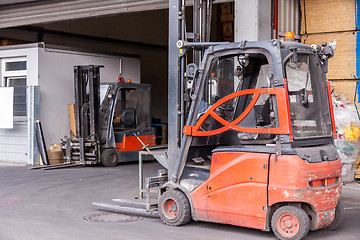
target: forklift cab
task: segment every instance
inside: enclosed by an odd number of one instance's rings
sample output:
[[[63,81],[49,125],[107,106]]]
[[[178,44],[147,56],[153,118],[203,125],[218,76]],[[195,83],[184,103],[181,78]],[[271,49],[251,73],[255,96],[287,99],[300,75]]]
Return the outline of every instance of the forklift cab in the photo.
[[[151,126],[151,118],[149,110],[150,108],[150,85],[126,86],[121,86],[122,84],[118,86],[117,94],[113,100],[114,107],[115,106],[113,114],[113,127],[115,131],[120,131],[124,130],[135,129],[140,126]]]
[[[221,44],[207,49],[191,90],[192,102],[187,114],[187,122],[183,129],[183,136],[179,155],[173,168],[169,168],[169,182],[163,186],[164,191],[159,200],[160,216],[165,223],[171,225],[180,225],[187,221],[187,217],[181,218],[176,215],[187,214],[179,210],[187,208],[182,202],[184,195],[189,202],[191,217],[196,220],[224,223],[266,230],[272,230],[279,239],[301,239],[310,231],[326,227],[334,228],[342,218],[338,202],[341,190],[341,163],[334,144],[335,127],[333,119],[330,86],[325,77],[327,59],[333,55],[325,53],[328,47],[312,47],[292,41],[271,40],[272,41]],[[177,214],[172,216],[172,200],[177,204]]]
[[[230,128],[224,131],[228,122],[232,122],[241,115],[251,102],[255,104],[244,118],[244,119],[237,124],[238,127],[256,129],[276,127],[275,114],[273,107],[273,101],[277,100],[268,94],[259,94],[257,101],[253,100],[254,94],[247,94],[231,98],[224,102],[214,109],[214,113],[224,120],[218,122],[214,114],[204,116],[205,112],[217,102],[230,94],[251,89],[265,89],[270,88],[270,67],[265,56],[257,55],[241,54],[239,55],[217,57],[212,60],[209,69],[210,70],[205,78],[204,87],[198,115],[199,131],[199,137],[193,139],[192,146],[213,145],[229,145],[250,144],[248,143],[260,144],[265,142],[256,140],[265,140],[269,143],[273,143],[274,134],[266,134],[259,135],[259,133],[241,132],[235,131]],[[239,65],[240,58],[246,61],[245,65]],[[203,134],[208,131],[212,134]]]
[[[195,125],[191,130],[194,137],[190,146],[205,146],[246,145],[253,144],[257,145],[272,144],[276,143],[276,134],[286,134],[288,139],[302,145],[312,144],[314,138],[321,138],[324,143],[331,143],[333,130],[327,83],[323,66],[319,57],[312,52],[297,53],[296,60],[292,53],[283,59],[283,78],[274,81],[274,65],[265,54],[257,53],[253,50],[253,52],[230,55],[217,55],[209,59],[208,69],[204,78],[204,82],[202,87],[197,116],[192,117]],[[184,133],[190,129],[186,126]]]
[[[143,147],[134,134],[136,134],[146,145],[151,146],[155,145],[155,134],[153,129],[151,126],[151,115],[150,111],[151,97],[151,85],[147,84],[142,84],[123,82],[116,83],[103,83],[108,86],[101,107],[101,111],[104,128],[102,130],[102,138],[105,143],[104,148],[116,148],[119,153],[119,161],[131,161],[137,159],[138,154],[137,151],[141,150]]]

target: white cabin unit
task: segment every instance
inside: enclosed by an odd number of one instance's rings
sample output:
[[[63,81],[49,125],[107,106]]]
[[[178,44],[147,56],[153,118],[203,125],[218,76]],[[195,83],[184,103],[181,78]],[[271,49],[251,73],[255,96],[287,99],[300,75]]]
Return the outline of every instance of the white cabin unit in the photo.
[[[94,53],[52,46],[48,46],[43,43],[37,43],[12,46],[0,47],[0,97],[3,88],[13,87],[13,102],[2,102],[7,110],[13,107],[12,128],[8,125],[0,126],[0,162],[6,162],[32,165],[38,163],[38,155],[35,134],[35,121],[40,119],[47,146],[58,143],[62,138],[70,133],[68,105],[74,103],[74,65],[101,65],[100,76],[101,82],[116,82],[120,72],[125,79],[130,79],[134,82],[140,83],[140,58],[135,56],[124,56]],[[3,119],[10,112],[0,112]]]

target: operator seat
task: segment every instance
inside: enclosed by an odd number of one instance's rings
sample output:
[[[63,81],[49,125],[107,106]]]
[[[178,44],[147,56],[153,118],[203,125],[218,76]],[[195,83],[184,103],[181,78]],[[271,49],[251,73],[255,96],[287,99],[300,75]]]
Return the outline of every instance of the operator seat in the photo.
[[[122,113],[120,119],[122,125],[127,128],[132,128],[130,127],[136,128],[138,126],[136,113],[136,109],[132,108],[126,108]]]

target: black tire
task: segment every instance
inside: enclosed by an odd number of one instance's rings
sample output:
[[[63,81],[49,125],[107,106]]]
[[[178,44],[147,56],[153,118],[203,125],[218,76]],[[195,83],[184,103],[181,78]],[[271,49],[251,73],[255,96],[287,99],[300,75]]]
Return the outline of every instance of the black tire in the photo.
[[[302,209],[298,207],[294,206],[283,206],[276,210],[273,215],[271,222],[272,229],[276,237],[281,240],[299,240],[304,238],[308,234],[310,227],[310,221],[308,216],[306,212]]]
[[[103,149],[101,156],[101,162],[103,166],[108,167],[115,167],[119,161],[119,152],[114,148],[111,148],[107,149]]]
[[[335,217],[332,223],[327,227],[325,228],[328,230],[335,230],[340,227],[342,223],[344,220],[344,209],[342,204],[339,200],[338,202],[335,211]]]
[[[159,200],[159,213],[160,217],[165,224],[171,226],[178,226],[183,225],[191,221],[191,213],[190,204],[188,199],[184,193],[178,190],[170,190],[165,192],[161,196]]]

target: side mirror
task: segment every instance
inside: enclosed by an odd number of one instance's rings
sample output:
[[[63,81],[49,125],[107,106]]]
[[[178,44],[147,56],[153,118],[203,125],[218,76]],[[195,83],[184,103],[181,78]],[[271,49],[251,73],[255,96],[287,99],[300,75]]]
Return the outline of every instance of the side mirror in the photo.
[[[192,63],[191,63],[187,65],[186,76],[190,78],[194,78],[193,79],[197,77],[198,75],[198,66],[196,64]]]
[[[242,55],[238,56],[238,62],[241,67],[247,67],[249,65],[250,61],[249,56],[248,58],[248,54],[244,54],[246,55]]]
[[[334,50],[333,46],[327,46],[323,47],[323,54],[329,59],[333,57],[334,55]]]

